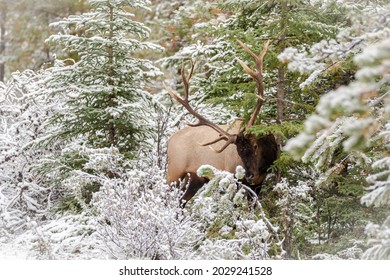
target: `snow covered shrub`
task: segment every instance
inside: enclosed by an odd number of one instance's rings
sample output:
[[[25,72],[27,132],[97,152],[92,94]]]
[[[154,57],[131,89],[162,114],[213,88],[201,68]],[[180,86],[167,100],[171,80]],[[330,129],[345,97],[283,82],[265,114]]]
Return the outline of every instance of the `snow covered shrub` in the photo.
[[[356,247],[358,246],[353,246],[353,247],[345,249],[335,254],[323,253],[317,254],[312,257],[313,260],[349,260],[360,259],[363,253],[363,249]]]
[[[144,160],[129,160],[114,147],[94,149],[88,147],[84,144],[75,142],[64,148],[53,172],[62,173],[60,188],[63,195],[71,197],[76,205],[74,210],[68,205],[57,205],[53,210],[61,210],[63,215],[55,215],[51,221],[36,228],[33,240],[34,246],[32,250],[39,250],[38,256],[44,258],[86,258],[143,259],[186,259],[200,235],[192,226],[191,216],[187,216],[185,210],[180,207],[179,199],[182,194],[178,189],[170,189],[165,182],[165,171],[155,165],[156,159],[155,151],[149,155],[143,151]],[[80,248],[70,241],[84,238]],[[60,228],[64,233],[62,237],[54,229]],[[80,226],[72,222],[80,218]],[[89,246],[92,251],[90,255],[85,249]],[[57,242],[60,238],[64,239],[62,245]],[[74,250],[74,257],[67,254]],[[75,210],[81,214],[71,214]],[[70,221],[65,229],[65,221]],[[88,245],[95,242],[95,246]],[[66,162],[65,158],[72,159]]]
[[[96,218],[87,214],[69,214],[55,216],[45,222],[39,223],[32,221],[28,222],[29,229],[17,238],[14,243],[24,247],[27,252],[27,258],[42,259],[50,260],[57,259],[106,259],[107,257],[101,249],[103,245],[98,239],[96,231]]]
[[[76,205],[69,205],[67,206],[76,207],[72,210],[82,210],[88,211],[90,202],[94,193],[98,191],[101,185],[101,178],[119,178],[126,168],[130,168],[128,164],[124,159],[124,155],[119,152],[117,148],[91,148],[82,143],[75,142],[66,146],[62,149],[61,154],[57,159],[50,162],[52,166],[50,171],[52,175],[57,174],[59,179],[57,190],[61,192],[64,200],[62,202],[66,204],[72,199]],[[71,210],[65,205],[60,205],[60,210]]]
[[[25,228],[28,217],[44,217],[51,203],[51,186],[47,184],[46,178],[38,173],[36,168],[44,158],[51,154],[55,154],[57,149],[56,145],[49,145],[43,148],[40,144],[41,140],[51,133],[48,127],[48,119],[60,104],[42,94],[43,88],[41,75],[30,71],[14,73],[12,78],[7,84],[0,87],[0,209],[0,220],[4,227],[13,232],[19,231]]]
[[[104,241],[105,249],[111,258],[118,259],[187,259],[198,239],[202,236],[193,225],[192,219],[185,210],[180,208],[179,199],[182,194],[178,189],[170,189],[165,183],[164,173],[159,169],[152,167],[146,167],[142,170],[138,169],[127,172],[117,179],[101,178],[102,185],[99,191],[94,195],[92,203],[99,218],[98,232],[100,240]]]
[[[266,216],[262,208],[261,204],[257,199],[256,194],[249,188],[241,184],[238,179],[242,178],[245,171],[241,166],[237,167],[236,174],[218,170],[213,167],[208,165],[204,165],[198,169],[198,175],[209,178],[210,182],[205,185],[194,197],[194,201],[187,204],[193,220],[196,221],[196,229],[204,234],[204,237],[198,241],[197,249],[192,252],[191,259],[262,259],[277,258],[283,256],[284,252],[277,231],[279,230],[272,225]],[[275,251],[271,256],[269,252],[271,248]]]
[[[291,258],[295,252],[295,256],[299,255],[299,244],[298,239],[303,237],[304,239],[309,238],[310,234],[307,228],[310,223],[312,223],[313,215],[313,211],[311,210],[312,198],[309,193],[312,189],[310,180],[291,183],[286,178],[282,178],[280,182],[275,185],[273,190],[279,194],[279,198],[276,202],[276,204],[280,209],[280,213],[278,216],[281,225],[283,236],[283,246],[286,251],[286,257]]]

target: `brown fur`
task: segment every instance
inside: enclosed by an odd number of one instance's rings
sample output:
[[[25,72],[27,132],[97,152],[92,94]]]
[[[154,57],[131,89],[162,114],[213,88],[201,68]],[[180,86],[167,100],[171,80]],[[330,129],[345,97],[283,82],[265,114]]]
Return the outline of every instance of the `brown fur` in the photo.
[[[231,126],[223,125],[219,126],[230,133],[238,134],[236,144],[229,145],[225,150],[220,153],[216,153],[208,146],[199,145],[217,139],[218,133],[214,130],[206,126],[194,127],[187,127],[174,134],[170,139],[168,145],[168,183],[176,182],[184,179],[188,180],[188,174],[190,174],[189,184],[182,198],[187,201],[192,198],[195,194],[207,180],[206,178],[201,178],[196,175],[198,168],[202,165],[209,164],[219,169],[235,173],[236,168],[239,164],[244,167],[247,175],[245,181],[254,187],[261,185],[267,173],[267,170],[276,158],[276,141],[272,135],[266,136],[259,139],[252,135],[245,135],[239,132],[240,126],[240,122],[236,122]],[[214,149],[218,149],[222,147],[224,141],[211,145]]]

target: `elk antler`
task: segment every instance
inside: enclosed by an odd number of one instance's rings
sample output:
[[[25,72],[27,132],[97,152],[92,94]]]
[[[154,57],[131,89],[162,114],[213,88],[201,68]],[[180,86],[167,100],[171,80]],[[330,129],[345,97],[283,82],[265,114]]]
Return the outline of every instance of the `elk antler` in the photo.
[[[226,142],[220,150],[216,150],[210,146],[211,149],[216,152],[219,153],[226,149],[226,147],[233,143],[235,143],[237,136],[236,134],[231,134],[221,128],[217,125],[203,117],[190,106],[188,98],[189,96],[189,81],[192,75],[194,68],[194,63],[191,59],[191,68],[189,71],[188,75],[185,75],[184,62],[182,63],[181,74],[184,86],[184,98],[179,97],[173,90],[173,89],[169,87],[164,84],[164,85],[171,97],[186,108],[188,112],[198,119],[198,123],[192,124],[187,124],[192,127],[203,126],[207,126],[213,129],[219,133],[220,137],[210,142],[200,145],[204,146],[208,146],[223,140],[226,140]]]
[[[263,59],[267,51],[269,46],[270,40],[265,43],[262,50],[258,56],[252,50],[239,40],[237,40],[239,45],[255,60],[256,64],[256,71],[254,71],[247,66],[244,62],[238,59],[238,61],[245,71],[256,81],[257,90],[257,94],[258,99],[254,110],[246,127],[247,128],[251,127],[255,123],[256,118],[260,111],[264,100],[264,93],[263,70]]]

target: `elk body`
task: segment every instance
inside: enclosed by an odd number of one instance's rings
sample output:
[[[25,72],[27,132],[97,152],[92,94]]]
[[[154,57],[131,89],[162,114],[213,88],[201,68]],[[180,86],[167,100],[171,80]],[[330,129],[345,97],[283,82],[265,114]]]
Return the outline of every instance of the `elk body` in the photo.
[[[237,165],[243,166],[246,171],[244,182],[251,187],[258,194],[261,185],[267,174],[267,170],[276,158],[277,148],[275,140],[272,135],[265,136],[258,139],[252,135],[245,135],[239,131],[240,122],[236,122],[232,128],[226,125],[220,126],[221,128],[237,135],[237,139],[234,145],[230,145],[219,153],[213,152],[209,147],[198,144],[209,142],[218,137],[218,133],[208,127],[187,127],[174,134],[170,139],[168,145],[168,183],[176,182],[180,180],[189,180],[189,184],[182,198],[187,201],[192,198],[199,189],[207,182],[207,178],[198,177],[196,173],[199,167],[206,164],[212,165],[218,169],[235,173]],[[222,143],[213,144],[213,149],[222,149]]]
[[[202,165],[209,164],[219,169],[234,173],[238,165],[244,166],[245,172],[244,182],[248,185],[258,194],[261,185],[267,174],[269,168],[275,160],[277,156],[277,144],[273,135],[268,135],[257,138],[253,135],[245,132],[245,130],[252,126],[256,118],[260,111],[264,98],[264,92],[262,72],[263,58],[267,50],[269,42],[265,44],[262,52],[258,55],[255,54],[241,42],[238,43],[256,60],[256,71],[251,70],[245,63],[239,61],[247,73],[255,79],[257,86],[257,94],[258,100],[255,108],[247,125],[242,128],[241,122],[237,121],[230,126],[226,125],[217,125],[203,117],[191,107],[188,100],[189,90],[189,83],[194,67],[193,63],[188,75],[184,74],[184,63],[181,72],[184,85],[184,98],[179,97],[171,88],[167,87],[168,92],[172,97],[186,108],[192,115],[198,119],[198,123],[192,124],[176,133],[169,139],[168,146],[168,184],[181,180],[186,180],[187,186],[182,199],[186,201],[192,198],[208,179],[196,176],[197,169]]]

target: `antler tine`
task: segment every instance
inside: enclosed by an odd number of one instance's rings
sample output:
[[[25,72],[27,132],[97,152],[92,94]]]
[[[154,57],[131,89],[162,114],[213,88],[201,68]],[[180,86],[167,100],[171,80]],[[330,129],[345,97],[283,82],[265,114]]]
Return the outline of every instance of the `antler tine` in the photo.
[[[200,144],[203,146],[207,146],[218,142],[222,140],[226,140],[225,144],[220,150],[216,150],[211,147],[209,147],[213,150],[218,153],[222,152],[227,146],[235,142],[237,135],[233,134],[233,135],[224,130],[217,125],[203,117],[190,106],[188,98],[189,98],[189,81],[192,76],[194,68],[194,63],[191,59],[191,68],[189,71],[188,75],[185,74],[184,63],[182,63],[181,74],[184,86],[184,98],[179,97],[179,95],[171,88],[164,83],[164,86],[168,92],[171,97],[186,108],[188,112],[198,119],[198,123],[192,124],[187,124],[193,127],[205,125],[213,129],[221,135],[219,138],[208,143]]]
[[[254,110],[246,127],[247,128],[251,127],[255,123],[256,118],[260,111],[264,100],[264,93],[263,70],[263,61],[264,57],[267,52],[270,43],[270,39],[265,43],[261,52],[257,55],[248,47],[244,43],[237,39],[238,44],[256,61],[256,72],[250,68],[242,61],[239,58],[238,61],[245,71],[256,81],[257,91],[257,102]]]
[[[230,137],[227,139],[224,138],[224,136],[222,136],[213,141],[210,142],[202,145],[203,146],[208,146],[210,147],[210,149],[217,153],[219,153],[226,149],[230,144],[234,144],[235,143],[237,139],[237,135],[232,135],[232,137]],[[222,140],[227,140],[225,144],[221,148],[217,150],[210,146],[209,145],[216,143]]]
[[[182,63],[181,74],[184,86],[184,100],[187,100],[188,102],[189,90],[189,80],[191,79],[194,68],[195,65],[193,60],[191,58],[190,63],[191,61],[191,67],[189,71],[188,75],[185,75],[185,66],[183,61]]]
[[[214,144],[223,140],[227,140],[229,139],[225,136],[223,135],[214,140],[203,144],[199,144],[203,146],[208,146]]]
[[[268,40],[264,43],[263,48],[259,55],[257,55],[247,46],[242,42],[239,40],[237,40],[238,44],[253,58],[256,62],[261,62],[261,64],[265,55],[268,50],[269,44],[270,44],[270,40]]]

